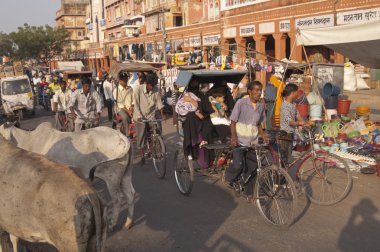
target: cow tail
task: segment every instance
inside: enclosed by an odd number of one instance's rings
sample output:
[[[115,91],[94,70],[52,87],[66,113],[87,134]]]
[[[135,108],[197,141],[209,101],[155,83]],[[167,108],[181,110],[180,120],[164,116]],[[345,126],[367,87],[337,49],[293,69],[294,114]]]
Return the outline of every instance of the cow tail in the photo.
[[[96,194],[92,194],[88,196],[91,203],[93,211],[95,223],[96,246],[96,252],[103,252],[107,233],[107,226],[105,221],[104,220],[102,212],[101,204]]]

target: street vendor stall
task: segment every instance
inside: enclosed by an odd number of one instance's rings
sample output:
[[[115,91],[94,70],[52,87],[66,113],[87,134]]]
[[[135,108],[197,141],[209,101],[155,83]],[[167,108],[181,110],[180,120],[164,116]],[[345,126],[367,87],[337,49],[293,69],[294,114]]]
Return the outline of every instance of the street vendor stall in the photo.
[[[323,83],[322,91],[325,101],[326,108],[325,112],[328,116],[329,121],[325,122],[320,122],[321,128],[325,141],[321,143],[321,148],[334,153],[348,160],[352,160],[352,169],[364,173],[376,173],[376,165],[379,177],[380,175],[380,124],[369,120],[370,108],[366,107],[357,107],[355,115],[349,114],[349,110],[351,101],[343,96],[339,96],[340,92],[340,87],[331,83]],[[380,35],[379,31],[380,21],[371,22],[349,25],[307,30],[299,30],[297,38],[298,45],[306,46],[323,45],[331,49],[344,55],[352,60],[365,66],[378,69],[380,66]]]

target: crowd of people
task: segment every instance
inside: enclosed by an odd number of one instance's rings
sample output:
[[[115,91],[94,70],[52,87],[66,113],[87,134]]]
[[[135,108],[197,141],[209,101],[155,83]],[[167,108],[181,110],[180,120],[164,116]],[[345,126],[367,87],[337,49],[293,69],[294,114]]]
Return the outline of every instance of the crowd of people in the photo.
[[[233,146],[250,146],[258,143],[259,136],[266,142],[270,141],[262,126],[266,120],[266,109],[263,89],[263,85],[257,81],[249,82],[246,75],[239,85],[234,85],[222,80],[218,83],[200,83],[193,79],[182,94],[174,84],[171,88],[173,111],[173,124],[177,126],[177,118],[181,116],[184,135],[183,147],[185,156],[195,159],[201,167],[207,168],[215,157],[215,153],[202,147],[217,140],[223,143],[229,143]],[[147,130],[146,120],[155,120],[157,116],[165,118],[163,100],[158,86],[158,79],[156,73],[120,73],[117,83],[108,76],[103,83],[103,94],[99,94],[92,85],[91,79],[85,78],[75,81],[66,81],[55,77],[50,85],[44,77],[38,80],[39,88],[49,88],[54,94],[52,98],[53,110],[55,112],[57,129],[63,130],[67,120],[73,120],[75,131],[81,131],[91,121],[91,127],[98,126],[103,105],[101,97],[104,93],[104,99],[109,121],[122,123],[125,135],[133,122],[137,133],[136,137],[137,147],[140,153],[144,152],[143,148]],[[285,160],[290,159],[295,128],[307,124],[299,115],[294,104],[298,88],[295,84],[288,84],[285,88],[282,95],[284,99],[281,109],[280,129],[286,132],[289,141],[281,141],[281,148]],[[234,151],[232,166],[226,171],[225,180],[230,187],[243,170],[243,154],[248,166],[257,167],[256,155],[252,153],[245,153],[241,151]],[[246,188],[253,188],[249,184]]]

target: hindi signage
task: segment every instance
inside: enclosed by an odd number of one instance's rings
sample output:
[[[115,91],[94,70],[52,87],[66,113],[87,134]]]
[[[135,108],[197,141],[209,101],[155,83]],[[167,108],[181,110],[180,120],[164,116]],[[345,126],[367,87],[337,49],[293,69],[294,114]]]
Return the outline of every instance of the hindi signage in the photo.
[[[203,36],[203,44],[204,46],[219,45],[219,41],[221,36],[219,35],[221,34],[216,34],[218,35],[211,35]]]
[[[274,33],[275,31],[275,26],[274,22],[270,22],[266,23],[263,23],[259,24],[259,33],[261,34],[270,33]]]
[[[191,37],[189,40],[190,47],[200,47],[201,45],[201,37]]]
[[[282,32],[289,32],[291,27],[291,25],[290,20],[282,20],[284,21],[280,21],[279,24],[279,31]]]
[[[380,20],[380,8],[375,8],[373,9],[359,10],[344,12],[337,13],[337,23],[338,25],[342,25],[356,23],[360,23],[377,20]]]
[[[255,35],[255,25],[248,25],[244,26],[240,26],[240,36],[244,37],[247,36],[251,36]]]
[[[236,36],[236,27],[232,27],[228,28],[224,28],[223,33],[223,37],[226,38],[235,38]]]
[[[296,28],[303,29],[319,28],[324,27],[329,27],[334,26],[334,15],[332,14],[327,14],[329,15],[325,15],[319,16],[309,17],[297,19],[295,20],[296,24]]]

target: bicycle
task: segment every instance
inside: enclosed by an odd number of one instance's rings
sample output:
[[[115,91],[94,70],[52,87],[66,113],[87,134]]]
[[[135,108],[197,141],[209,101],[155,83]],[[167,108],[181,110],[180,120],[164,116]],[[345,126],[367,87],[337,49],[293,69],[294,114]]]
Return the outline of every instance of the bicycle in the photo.
[[[232,148],[227,144],[207,144],[203,148],[216,151],[216,157],[212,164],[208,169],[210,174],[215,173],[220,174],[222,180],[224,179],[225,173],[232,163],[233,151],[243,151],[243,170],[236,180],[230,185],[237,195],[241,195],[252,186],[253,192],[253,199],[257,206],[260,214],[267,222],[277,226],[287,227],[293,223],[295,208],[297,204],[297,191],[292,179],[285,169],[269,163],[267,156],[269,145],[263,144],[249,147],[241,146]],[[176,166],[175,171],[175,177],[177,186],[181,193],[188,196],[191,191],[193,186],[195,169],[192,160],[188,160],[183,154],[182,148],[179,148],[175,155]],[[253,152],[256,158],[257,164],[257,169],[247,166],[247,152]]]
[[[152,158],[155,171],[159,178],[162,179],[166,176],[166,147],[164,141],[162,137],[161,132],[159,125],[163,120],[160,119],[156,120],[142,120],[141,122],[147,125],[147,132],[146,138],[144,144],[144,154],[143,160]]]
[[[275,137],[275,143],[277,146],[276,151],[272,147],[272,155],[276,165],[283,167],[287,172],[296,167],[297,162],[301,162],[297,170],[295,179],[300,184],[300,188],[311,202],[321,205],[332,205],[337,203],[344,199],[348,194],[352,185],[352,178],[349,167],[345,161],[345,160],[334,154],[324,151],[315,149],[314,145],[316,142],[312,129],[307,127],[303,127],[304,139],[297,142],[300,144],[305,144],[310,146],[310,150],[304,153],[294,161],[286,165],[281,156],[280,147],[280,141],[284,134],[283,132],[277,131],[270,131],[270,135]]]

